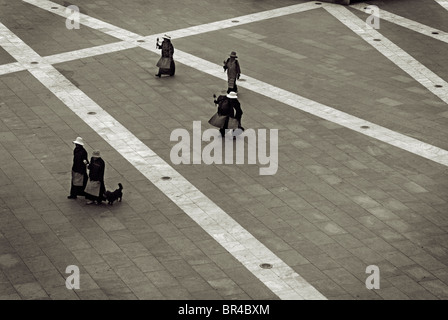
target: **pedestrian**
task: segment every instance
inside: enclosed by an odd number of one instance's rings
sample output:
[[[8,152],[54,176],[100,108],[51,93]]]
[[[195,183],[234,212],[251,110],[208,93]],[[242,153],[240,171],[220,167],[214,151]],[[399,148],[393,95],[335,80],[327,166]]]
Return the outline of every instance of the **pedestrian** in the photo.
[[[163,42],[159,44],[159,38],[157,38],[156,44],[156,48],[161,50],[161,57],[157,63],[156,67],[159,67],[159,72],[155,75],[160,78],[162,74],[167,74],[170,76],[174,76],[175,72],[175,65],[173,57],[174,52],[174,48],[170,36],[165,34],[163,37]]]
[[[236,80],[240,78],[241,71],[237,55],[236,56],[236,52],[232,51],[229,58],[228,59],[224,61],[224,66],[223,64],[224,71],[227,71],[228,81],[228,88],[227,93],[234,92],[238,92],[237,86],[236,84]]]
[[[216,98],[216,95],[214,95],[215,100],[214,101],[215,105],[218,105],[218,109],[216,114],[209,120],[209,123],[219,128],[222,137],[224,137],[227,129],[241,129],[242,132],[244,129],[241,125],[242,111],[240,102],[238,100],[237,93],[232,91],[226,95],[221,95]]]
[[[70,194],[67,198],[70,199],[77,199],[77,195],[82,196],[84,195],[84,190],[86,186],[88,178],[87,174],[86,165],[88,162],[88,154],[84,147],[84,143],[82,137],[77,137],[73,143],[75,146],[73,153],[73,157],[72,174]]]
[[[85,189],[86,204],[92,204],[96,201],[98,205],[104,200],[105,186],[104,180],[105,166],[105,161],[101,158],[100,151],[97,150],[92,153],[92,156],[89,164],[86,165],[89,170],[89,177],[87,185]]]

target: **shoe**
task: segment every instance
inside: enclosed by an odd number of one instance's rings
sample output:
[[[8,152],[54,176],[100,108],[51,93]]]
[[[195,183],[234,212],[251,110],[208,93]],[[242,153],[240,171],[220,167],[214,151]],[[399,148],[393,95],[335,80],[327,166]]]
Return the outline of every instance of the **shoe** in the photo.
[[[70,195],[66,197],[69,199],[77,199],[77,196],[74,196]]]
[[[93,201],[87,201],[86,204],[87,205],[93,204],[95,202]]]
[[[157,74],[154,76],[161,78],[161,74]]]

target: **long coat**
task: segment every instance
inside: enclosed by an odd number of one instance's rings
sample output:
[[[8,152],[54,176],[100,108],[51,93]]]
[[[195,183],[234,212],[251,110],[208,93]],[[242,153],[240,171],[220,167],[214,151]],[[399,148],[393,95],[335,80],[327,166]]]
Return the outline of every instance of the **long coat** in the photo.
[[[86,193],[86,197],[90,200],[95,200],[99,201],[104,200],[105,186],[104,180],[105,168],[105,163],[103,159],[102,158],[92,157],[90,162],[88,166],[89,172],[89,179],[92,181],[100,181],[100,190],[99,197],[96,197]]]
[[[157,67],[159,67],[159,74],[165,74],[174,75],[175,71],[175,65],[173,56],[174,54],[174,47],[171,42],[170,40],[166,39],[165,38],[161,45],[157,44],[157,48],[161,49],[161,57],[157,63]]]
[[[239,79],[241,73],[241,69],[238,60],[234,59],[228,58],[225,62],[223,67],[226,72],[227,70],[228,82],[228,88],[236,88],[236,80]]]
[[[82,145],[76,144],[73,153],[72,176],[71,187],[70,192],[70,196],[75,198],[79,195],[84,195],[84,190],[86,186],[88,178],[86,167],[83,160],[86,160],[87,162],[88,156],[87,152]],[[83,177],[83,181],[82,186],[78,185],[74,185],[73,176],[73,172],[81,174]]]

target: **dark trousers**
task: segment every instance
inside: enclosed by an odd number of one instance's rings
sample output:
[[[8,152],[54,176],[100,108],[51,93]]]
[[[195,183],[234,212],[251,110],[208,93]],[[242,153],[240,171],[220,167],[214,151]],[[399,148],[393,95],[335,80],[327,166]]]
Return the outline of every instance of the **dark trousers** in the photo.
[[[228,128],[229,117],[226,118],[226,119],[223,127],[219,129],[220,132],[222,137],[226,136],[225,135],[226,128],[227,130]]]

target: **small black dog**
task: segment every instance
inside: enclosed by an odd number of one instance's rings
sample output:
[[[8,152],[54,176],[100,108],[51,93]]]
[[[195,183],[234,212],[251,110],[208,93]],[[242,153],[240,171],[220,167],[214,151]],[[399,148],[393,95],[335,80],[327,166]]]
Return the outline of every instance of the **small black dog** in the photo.
[[[105,195],[107,203],[110,205],[113,205],[113,202],[117,200],[121,203],[123,192],[122,193],[123,187],[121,183],[118,183],[119,188],[112,192],[110,191],[106,191]]]

